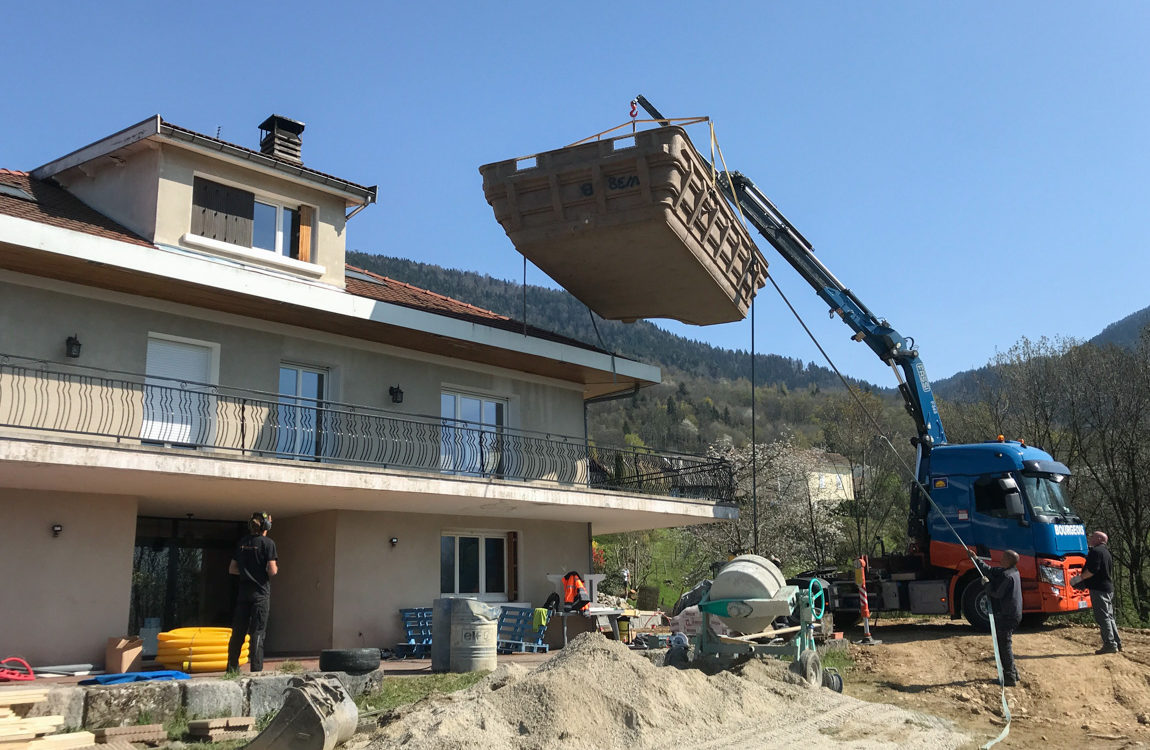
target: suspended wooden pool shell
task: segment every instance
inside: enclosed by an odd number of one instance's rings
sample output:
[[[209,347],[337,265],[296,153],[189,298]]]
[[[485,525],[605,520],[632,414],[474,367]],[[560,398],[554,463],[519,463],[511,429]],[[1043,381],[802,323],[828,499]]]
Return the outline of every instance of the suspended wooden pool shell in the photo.
[[[698,154],[682,127],[669,126],[611,139],[605,139],[480,167],[485,197],[517,250],[604,319],[631,321],[641,318],[672,318],[689,324],[708,325],[744,319],[754,292],[764,285],[767,265],[737,215],[712,182],[711,166]]]

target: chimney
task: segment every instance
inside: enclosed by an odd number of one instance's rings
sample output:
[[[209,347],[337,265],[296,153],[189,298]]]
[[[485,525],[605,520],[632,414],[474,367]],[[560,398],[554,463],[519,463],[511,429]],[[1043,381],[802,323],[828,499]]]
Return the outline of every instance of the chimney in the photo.
[[[298,164],[302,164],[300,135],[306,127],[304,123],[279,115],[272,114],[259,127],[261,132],[260,149],[261,153]]]

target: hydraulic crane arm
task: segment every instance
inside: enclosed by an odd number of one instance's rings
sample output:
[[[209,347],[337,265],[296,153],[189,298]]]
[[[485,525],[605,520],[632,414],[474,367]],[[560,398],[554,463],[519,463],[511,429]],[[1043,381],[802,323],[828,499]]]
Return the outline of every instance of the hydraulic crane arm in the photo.
[[[925,368],[911,339],[904,338],[885,321],[879,319],[818,260],[811,245],[749,178],[737,172],[719,172],[718,185],[730,202],[740,207],[743,214],[792,267],[813,287],[816,292],[855,333],[853,339],[864,342],[894,371],[907,411],[915,421],[921,455],[925,455],[932,447],[947,442]],[[670,122],[641,94],[634,100],[654,118],[666,125]]]
[[[946,442],[937,407],[925,369],[912,340],[903,337],[884,320],[879,319],[847,288],[830,272],[814,254],[812,246],[750,179],[739,173],[719,173],[718,185],[729,200],[740,207],[744,216],[802,277],[844,322],[855,332],[854,339],[866,343],[879,357],[894,370],[907,410],[915,421],[920,442],[926,449]]]

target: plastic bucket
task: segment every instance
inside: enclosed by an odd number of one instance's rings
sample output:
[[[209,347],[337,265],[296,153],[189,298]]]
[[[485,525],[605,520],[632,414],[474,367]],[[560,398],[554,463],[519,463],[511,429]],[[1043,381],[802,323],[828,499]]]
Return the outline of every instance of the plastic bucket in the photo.
[[[485,604],[472,599],[454,599],[451,612],[451,628],[449,664],[451,672],[457,673],[494,670],[497,665],[497,611]]]
[[[433,601],[432,616],[431,669],[435,672],[447,672],[450,667],[450,653],[452,606],[453,598],[438,598]]]

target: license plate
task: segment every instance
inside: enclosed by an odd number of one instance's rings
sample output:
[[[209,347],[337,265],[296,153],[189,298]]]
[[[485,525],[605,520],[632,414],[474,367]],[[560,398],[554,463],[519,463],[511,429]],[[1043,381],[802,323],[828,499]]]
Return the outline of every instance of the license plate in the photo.
[[[1078,607],[1079,609],[1083,609],[1088,608],[1089,604],[1086,600],[1080,600],[1078,603]]]

